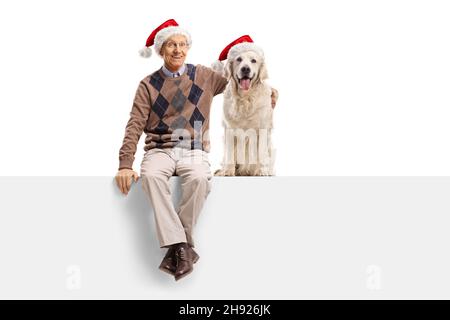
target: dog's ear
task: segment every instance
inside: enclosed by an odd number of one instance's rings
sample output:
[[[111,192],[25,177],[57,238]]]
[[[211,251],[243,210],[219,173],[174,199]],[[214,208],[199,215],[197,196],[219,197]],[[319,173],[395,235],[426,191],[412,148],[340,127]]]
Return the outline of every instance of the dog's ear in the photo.
[[[230,79],[232,75],[232,63],[231,61],[227,61],[227,62],[224,69],[224,77],[228,79],[226,80],[230,80]]]
[[[263,80],[268,79],[268,73],[265,61],[264,60],[261,64],[260,69],[259,80]]]

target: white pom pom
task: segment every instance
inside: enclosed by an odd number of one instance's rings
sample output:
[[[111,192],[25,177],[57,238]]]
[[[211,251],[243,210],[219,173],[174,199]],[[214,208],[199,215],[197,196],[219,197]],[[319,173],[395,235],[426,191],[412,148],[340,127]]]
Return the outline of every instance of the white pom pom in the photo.
[[[216,72],[223,74],[224,72],[224,65],[220,60],[216,60],[211,66],[212,69]]]
[[[144,58],[148,58],[152,55],[152,51],[151,47],[145,47],[140,50],[139,51],[140,56]]]

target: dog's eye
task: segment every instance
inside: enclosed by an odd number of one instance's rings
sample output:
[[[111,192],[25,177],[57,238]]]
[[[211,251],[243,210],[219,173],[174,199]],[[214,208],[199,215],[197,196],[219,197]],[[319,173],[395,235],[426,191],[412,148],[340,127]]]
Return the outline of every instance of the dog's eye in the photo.
[[[252,63],[256,63],[256,60],[254,59],[251,60]]]
[[[240,57],[239,57],[235,60],[238,62],[242,62],[242,58]]]

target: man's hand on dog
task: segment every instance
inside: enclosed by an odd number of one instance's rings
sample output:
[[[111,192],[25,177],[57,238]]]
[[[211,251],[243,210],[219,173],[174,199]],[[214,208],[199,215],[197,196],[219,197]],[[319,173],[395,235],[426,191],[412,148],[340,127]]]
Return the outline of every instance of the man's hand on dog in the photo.
[[[134,182],[137,182],[139,178],[138,174],[134,171],[130,169],[120,169],[116,175],[115,179],[118,187],[123,194],[127,195],[131,187],[132,179],[134,179]]]
[[[278,97],[278,91],[276,89],[272,88],[271,101],[272,108],[273,108],[277,105],[276,104]]]

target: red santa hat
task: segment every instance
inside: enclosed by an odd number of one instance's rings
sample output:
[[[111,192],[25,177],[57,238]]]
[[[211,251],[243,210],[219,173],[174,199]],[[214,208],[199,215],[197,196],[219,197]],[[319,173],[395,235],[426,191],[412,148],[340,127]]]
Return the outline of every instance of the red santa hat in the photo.
[[[189,33],[185,30],[179,27],[178,23],[173,19],[171,19],[166,21],[159,26],[154,30],[152,32],[148,38],[144,47],[139,52],[142,57],[147,58],[152,55],[152,51],[151,46],[154,45],[156,53],[161,56],[160,51],[165,41],[174,35],[182,35],[186,37],[188,46],[190,47],[192,43],[191,37]]]
[[[222,61],[228,59],[232,60],[233,59],[240,54],[247,51],[253,51],[263,58],[264,58],[264,53],[262,49],[253,42],[252,38],[248,35],[244,35],[233,41],[224,48],[220,54],[218,60],[212,64],[212,69],[219,72],[222,72],[224,68]]]

